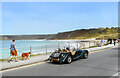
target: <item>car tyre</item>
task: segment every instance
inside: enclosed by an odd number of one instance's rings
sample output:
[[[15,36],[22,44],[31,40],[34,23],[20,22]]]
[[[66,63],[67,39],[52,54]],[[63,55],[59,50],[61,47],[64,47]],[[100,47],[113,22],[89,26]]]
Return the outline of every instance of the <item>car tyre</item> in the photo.
[[[88,53],[86,51],[83,55],[83,59],[87,59],[88,57]]]
[[[72,57],[70,56],[68,56],[67,61],[67,62],[69,65],[72,61]]]

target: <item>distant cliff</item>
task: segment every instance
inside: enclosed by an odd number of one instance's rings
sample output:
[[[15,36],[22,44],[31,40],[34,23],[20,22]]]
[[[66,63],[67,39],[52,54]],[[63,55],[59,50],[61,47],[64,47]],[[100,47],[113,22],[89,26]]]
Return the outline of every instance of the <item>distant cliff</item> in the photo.
[[[46,39],[50,37],[52,35],[3,35],[2,38],[4,40],[14,40],[12,39],[19,40],[25,40],[38,39]],[[0,35],[0,37],[1,37],[1,36]]]
[[[94,38],[98,39],[105,38],[105,39],[112,38],[120,38],[120,28],[116,27],[113,27],[109,28],[103,28],[89,29],[83,29],[71,31],[65,32],[59,32],[58,34],[54,34],[42,35],[3,35],[2,38],[4,40],[10,40],[14,39],[19,40],[24,40],[39,39],[45,39],[52,40],[67,39],[87,39]]]

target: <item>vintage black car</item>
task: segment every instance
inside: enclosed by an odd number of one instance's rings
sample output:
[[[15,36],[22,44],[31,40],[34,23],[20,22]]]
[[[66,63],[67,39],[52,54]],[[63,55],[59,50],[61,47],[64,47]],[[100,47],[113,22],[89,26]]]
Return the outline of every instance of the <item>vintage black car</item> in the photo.
[[[48,59],[49,60],[52,62],[65,63],[65,62],[69,64],[73,61],[77,59],[84,58],[82,59],[87,59],[88,58],[88,54],[89,54],[88,50],[77,49],[73,48],[75,49],[68,51],[65,49],[59,50],[61,51],[58,50],[52,53]]]

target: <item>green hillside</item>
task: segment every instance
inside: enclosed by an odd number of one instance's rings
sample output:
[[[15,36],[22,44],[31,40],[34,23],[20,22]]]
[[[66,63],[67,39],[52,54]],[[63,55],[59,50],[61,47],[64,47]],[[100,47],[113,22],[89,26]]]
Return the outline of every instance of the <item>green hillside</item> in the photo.
[[[46,34],[42,35],[6,35],[0,36],[0,39],[5,40],[10,40],[14,39],[19,40],[23,40],[38,39],[44,39],[53,40],[68,39],[87,39],[94,38],[98,39],[105,38],[103,39],[113,38],[117,38],[115,39],[120,38],[120,28],[116,27],[112,27],[110,28],[103,28],[89,29],[83,29],[71,31],[65,32],[61,32],[57,34],[48,34],[44,35]]]
[[[90,29],[85,29],[77,30],[66,32],[62,32],[57,34],[50,38],[53,39],[87,39],[94,38],[98,39],[105,38],[105,39],[112,38],[118,38],[119,37],[120,39],[120,28],[116,27],[113,27],[109,28],[104,28]]]

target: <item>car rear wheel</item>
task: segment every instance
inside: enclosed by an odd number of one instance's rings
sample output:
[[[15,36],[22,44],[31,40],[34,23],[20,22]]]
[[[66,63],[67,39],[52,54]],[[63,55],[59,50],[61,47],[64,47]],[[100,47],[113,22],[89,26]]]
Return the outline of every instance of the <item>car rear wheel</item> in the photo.
[[[68,56],[67,61],[68,65],[69,64],[73,61],[72,60],[71,56]]]
[[[86,52],[83,54],[83,58],[86,59],[88,58],[88,53]]]

